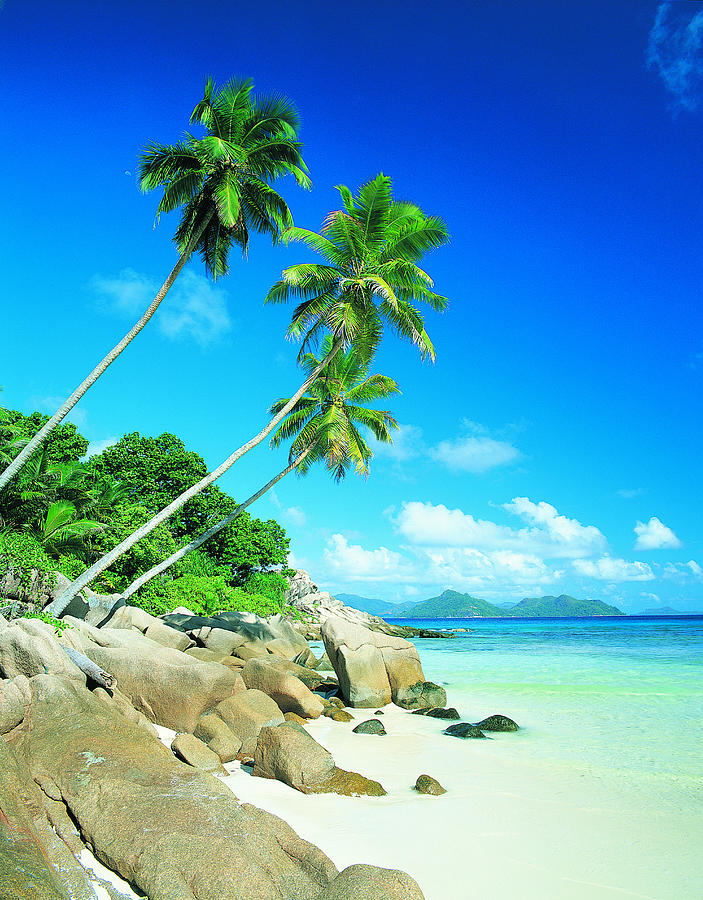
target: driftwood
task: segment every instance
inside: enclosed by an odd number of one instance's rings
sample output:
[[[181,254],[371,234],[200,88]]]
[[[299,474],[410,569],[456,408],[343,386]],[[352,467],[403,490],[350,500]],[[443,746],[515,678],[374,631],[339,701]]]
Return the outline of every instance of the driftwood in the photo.
[[[113,689],[117,687],[117,678],[103,670],[86,656],[75,649],[61,645],[63,650],[72,662],[89,678],[101,686],[108,689]]]

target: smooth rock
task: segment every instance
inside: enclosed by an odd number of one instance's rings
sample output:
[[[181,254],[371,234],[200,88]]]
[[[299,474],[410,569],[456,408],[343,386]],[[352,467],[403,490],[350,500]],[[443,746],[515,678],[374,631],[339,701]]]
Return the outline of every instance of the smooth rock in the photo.
[[[68,619],[75,627],[62,633],[61,640],[81,651],[104,670],[117,677],[119,688],[129,699],[133,706],[154,722],[178,732],[193,732],[201,715],[215,707],[218,703],[244,687],[240,677],[217,663],[202,662],[183,652],[166,647],[133,630],[113,629],[106,627],[98,629],[74,619]]]
[[[447,698],[445,689],[431,682],[419,681],[414,684],[408,685],[397,691],[393,701],[400,707],[407,710],[413,710],[423,708],[438,708],[446,706]]]
[[[350,714],[347,710],[332,706],[326,708],[323,713],[324,716],[336,722],[347,723],[354,720],[354,716]]]
[[[12,678],[18,675],[29,677],[45,673],[65,675],[84,685],[87,678],[68,657],[54,636],[54,628],[38,619],[23,618],[14,620],[5,628],[0,631],[0,676],[4,678]]]
[[[251,900],[254,885],[257,900],[311,900],[337,875],[333,863],[319,850],[299,837],[283,820],[238,801],[227,787],[211,775],[180,763],[166,747],[95,699],[89,691],[57,676],[38,676],[32,679],[31,729],[22,732],[21,750],[31,762],[33,776],[49,775],[59,789],[96,856],[152,900]]]
[[[22,722],[28,704],[24,693],[16,683],[17,679],[0,681],[0,734],[6,734]],[[17,676],[17,678],[25,678],[25,676]]]
[[[383,724],[377,719],[371,719],[362,722],[353,729],[353,732],[358,734],[381,735],[386,735],[387,733]]]
[[[428,708],[423,708],[412,710],[412,715],[419,715],[434,718],[450,720],[459,720],[460,716],[456,708],[451,708],[432,707]]]
[[[369,900],[424,900],[424,895],[415,881],[407,874],[397,870],[383,869],[369,865],[357,864],[344,869],[319,896],[316,900]]]
[[[335,765],[332,755],[301,727],[290,722],[284,722],[282,725],[263,727],[258,737],[254,759],[253,775],[268,778],[277,779],[304,793],[309,793],[315,787],[329,780],[333,773]]]
[[[245,665],[242,671],[242,676],[247,688],[261,690],[274,700],[282,712],[293,712],[307,719],[318,719],[324,708],[323,702],[295,675],[280,669],[275,663],[259,659],[251,659]]]
[[[201,717],[196,726],[194,736],[202,742],[217,755],[221,762],[231,762],[237,758],[242,746],[242,741],[225,723],[218,715],[208,714]]]
[[[282,712],[274,700],[264,693],[256,689],[247,689],[228,698],[217,705],[215,712],[244,744],[249,738],[256,739],[263,727],[282,724],[284,720]]]
[[[486,735],[477,727],[468,723],[459,723],[455,725],[449,726],[443,733],[450,736],[467,739],[486,739]]]
[[[221,763],[219,756],[204,743],[192,734],[180,733],[175,736],[171,744],[172,751],[185,762],[203,771],[215,774],[227,774]]]
[[[476,727],[489,732],[514,732],[519,730],[519,726],[511,719],[505,716],[499,714],[495,714],[488,717],[480,722],[476,723]]]
[[[440,783],[435,779],[433,777],[426,774],[422,774],[417,779],[414,788],[418,793],[438,796],[446,793],[446,789],[442,787]]]

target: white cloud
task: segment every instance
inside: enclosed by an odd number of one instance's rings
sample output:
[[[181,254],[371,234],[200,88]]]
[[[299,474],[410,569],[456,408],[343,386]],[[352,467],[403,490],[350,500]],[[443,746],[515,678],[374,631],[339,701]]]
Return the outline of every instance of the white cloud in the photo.
[[[604,551],[607,545],[604,535],[594,526],[585,526],[576,520],[561,516],[552,505],[542,502],[535,504],[527,498],[514,498],[510,503],[504,504],[503,508],[529,521],[532,527],[516,529],[486,520],[477,519],[459,509],[450,510],[446,506],[416,501],[404,502],[395,520],[398,530],[415,544],[433,546],[459,546],[482,550],[505,550],[538,558],[565,558],[586,556]]]
[[[53,416],[68,398],[54,395],[40,397],[34,396],[30,398],[29,402],[32,407],[41,412],[48,415]],[[67,415],[64,419],[63,424],[69,422],[74,424],[79,430],[85,427],[87,420],[87,413],[84,409],[74,407]]]
[[[621,489],[616,492],[618,496],[624,499],[633,499],[640,496],[644,493],[644,489],[640,488],[636,488],[632,489]]]
[[[90,458],[101,453],[108,448],[115,445],[118,439],[112,436],[98,441],[91,441],[88,447],[84,458]]]
[[[399,581],[408,579],[412,573],[409,562],[400,554],[383,547],[368,551],[358,544],[350,544],[342,534],[334,534],[328,542],[323,554],[323,559],[332,573],[344,576],[355,581]]]
[[[642,550],[647,550],[667,548],[677,548],[681,547],[681,542],[671,529],[666,526],[656,517],[651,517],[649,522],[645,523],[638,521],[634,529],[638,537],[635,543],[635,549]]]
[[[469,472],[473,474],[481,474],[493,468],[511,463],[520,457],[520,453],[511,443],[496,440],[487,436],[468,436],[450,440],[445,440],[429,450],[430,457],[434,460],[443,464],[452,470]]]
[[[649,35],[647,54],[647,65],[658,73],[667,89],[674,97],[675,107],[692,111],[699,106],[703,92],[703,11],[697,3],[661,3],[657,9],[654,23]]]
[[[180,275],[155,314],[155,320],[160,333],[170,339],[192,338],[201,345],[208,345],[230,331],[232,327],[226,304],[226,293],[211,283],[208,279],[189,270],[184,270]],[[88,286],[98,298],[104,309],[133,317],[143,314],[159,289],[159,284],[150,278],[128,267],[112,279],[94,275]]]
[[[162,332],[169,338],[191,337],[202,345],[208,345],[230,331],[232,326],[227,309],[225,291],[214,286],[207,278],[189,271],[183,271],[167,299],[168,303],[161,308],[159,324]]]
[[[690,570],[693,575],[699,577],[703,576],[703,569],[695,560],[691,560],[686,563],[686,565]]]
[[[286,519],[293,525],[296,527],[303,527],[307,522],[307,517],[305,512],[300,506],[293,506],[286,509],[283,514]]]
[[[396,462],[405,462],[419,457],[425,454],[426,450],[423,439],[423,430],[417,426],[400,424],[398,430],[392,433],[393,440],[392,444],[388,444],[374,441],[374,452],[376,456],[386,457]]]
[[[623,559],[604,556],[599,559],[578,559],[573,561],[572,566],[579,574],[589,577],[612,582],[635,581],[647,581],[652,580],[656,577],[648,564],[638,561],[630,562]]]
[[[101,302],[101,306],[108,311],[113,310],[130,316],[141,315],[146,309],[158,290],[159,283],[129,267],[124,269],[115,278],[110,278],[96,275],[89,281],[89,287],[97,296]]]
[[[394,432],[392,445],[375,443],[374,450],[377,456],[388,458],[397,463],[401,463],[422,458],[429,459],[446,467],[454,472],[468,472],[472,474],[481,474],[493,468],[511,463],[521,457],[521,452],[508,441],[492,437],[485,426],[464,418],[461,424],[464,433],[454,438],[444,440],[429,448],[425,442],[422,429],[418,426],[401,424],[397,432]]]

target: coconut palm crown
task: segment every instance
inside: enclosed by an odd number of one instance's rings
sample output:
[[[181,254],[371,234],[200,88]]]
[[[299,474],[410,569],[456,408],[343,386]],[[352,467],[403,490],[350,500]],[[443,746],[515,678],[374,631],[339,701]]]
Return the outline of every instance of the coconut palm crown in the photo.
[[[305,474],[313,463],[324,460],[336,481],[343,479],[352,467],[357,474],[367,476],[369,472],[368,464],[373,454],[360,429],[368,429],[379,442],[392,443],[391,431],[399,426],[389,412],[370,409],[363,405],[400,392],[398,385],[392,378],[378,374],[368,375],[368,363],[352,349],[335,353],[323,372],[308,389],[308,393],[299,399],[273,435],[270,442],[272,446],[278,446],[284,441],[292,439],[289,456],[289,463],[297,461],[298,474]],[[302,357],[301,365],[308,373],[316,370],[320,360],[310,351]],[[321,359],[329,354],[333,345],[333,336],[327,335],[322,342]],[[270,415],[275,415],[288,403],[288,399],[279,399],[271,406]]]
[[[283,234],[284,241],[301,241],[324,257],[327,263],[306,263],[292,266],[284,270],[281,278],[269,291],[265,302],[278,303],[298,300],[288,331],[289,337],[302,338],[301,359],[325,329],[341,339],[346,348],[352,344],[368,361],[381,340],[383,323],[387,323],[400,337],[411,340],[418,348],[422,357],[434,360],[435,351],[416,303],[427,303],[433,310],[444,311],[448,299],[434,292],[432,279],[418,264],[425,254],[449,241],[446,226],[440,218],[426,215],[417,205],[393,200],[391,179],[381,173],[359,189],[357,198],[346,186],[338,186],[343,207],[328,214],[320,233],[290,226]]]
[[[281,97],[257,97],[253,95],[253,82],[249,79],[233,79],[218,90],[211,79],[207,79],[203,99],[194,108],[189,123],[204,126],[206,132],[201,138],[187,133],[184,139],[173,145],[150,143],[145,149],[140,162],[140,183],[142,190],[164,189],[155,218],[181,207],[182,215],[173,240],[182,253],[203,226],[194,249],[199,251],[209,273],[216,278],[228,272],[228,253],[234,243],[246,254],[250,231],[269,234],[276,242],[282,230],[292,225],[292,218],[286,202],[270,185],[273,180],[291,173],[301,187],[310,188],[310,181],[296,136],[300,124],[298,114],[290,101]]]

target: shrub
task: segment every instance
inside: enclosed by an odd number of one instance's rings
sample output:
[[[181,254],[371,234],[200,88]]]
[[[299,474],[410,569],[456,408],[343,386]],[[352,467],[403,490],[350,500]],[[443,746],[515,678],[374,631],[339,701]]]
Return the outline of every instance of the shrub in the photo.
[[[4,576],[11,568],[14,575],[18,577],[22,586],[27,589],[32,585],[32,570],[36,570],[40,576],[46,576],[53,572],[54,564],[49,558],[41,545],[31,534],[22,532],[10,532],[0,536],[0,577]]]
[[[220,611],[231,610],[252,612],[262,617],[267,617],[284,611],[284,591],[288,583],[277,573],[263,573],[258,576],[251,576],[243,587],[231,587],[223,575],[208,576],[186,575],[170,580],[153,580],[133,597],[134,603],[154,615],[161,615],[179,606],[185,606],[198,615],[208,616]]]

